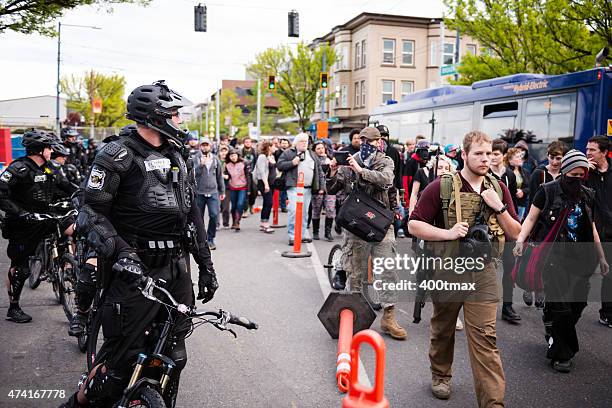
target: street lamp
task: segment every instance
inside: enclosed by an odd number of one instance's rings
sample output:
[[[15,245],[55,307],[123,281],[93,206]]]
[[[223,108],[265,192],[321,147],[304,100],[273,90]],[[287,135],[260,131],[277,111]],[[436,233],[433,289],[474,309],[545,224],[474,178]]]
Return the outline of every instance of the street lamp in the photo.
[[[57,60],[57,71],[56,94],[56,127],[59,136],[61,130],[60,117],[60,72],[61,50],[61,33],[62,23],[58,21],[58,27]],[[86,28],[100,30],[100,27],[84,25],[63,24],[63,26],[71,27]]]

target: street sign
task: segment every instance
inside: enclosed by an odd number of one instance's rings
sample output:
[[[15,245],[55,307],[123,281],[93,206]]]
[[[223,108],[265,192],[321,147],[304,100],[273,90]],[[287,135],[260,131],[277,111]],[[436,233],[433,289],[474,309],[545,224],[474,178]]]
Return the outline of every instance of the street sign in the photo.
[[[328,122],[333,123],[338,123],[340,122],[340,118],[338,117],[332,117],[328,119]]]
[[[457,68],[458,68],[458,64],[454,64],[450,65],[446,65],[441,67],[440,70],[440,75],[443,76],[447,76],[454,75],[458,73]]]
[[[329,129],[327,121],[318,121],[317,124],[317,139],[329,138],[328,137],[328,129]]]
[[[257,127],[255,126],[253,126],[249,128],[249,138],[254,139],[258,139],[259,132]]]

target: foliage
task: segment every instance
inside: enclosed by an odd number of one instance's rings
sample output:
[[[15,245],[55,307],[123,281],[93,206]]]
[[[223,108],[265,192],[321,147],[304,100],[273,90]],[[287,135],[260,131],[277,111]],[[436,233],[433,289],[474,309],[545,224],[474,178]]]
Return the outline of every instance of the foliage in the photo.
[[[18,0],[0,0],[0,34],[7,30],[15,31],[26,34],[37,33],[47,36],[53,36],[57,34],[52,22],[61,16],[66,11],[80,6],[93,5],[98,5],[112,12],[112,5],[124,3],[133,3],[143,5],[148,5],[151,0],[66,0],[44,1]]]
[[[530,72],[548,74],[559,74],[587,69],[593,67],[595,54],[606,44],[611,44],[612,34],[610,23],[612,16],[612,7],[607,0],[586,1],[556,0],[445,0],[451,17],[445,21],[451,29],[458,29],[461,33],[477,40],[485,51],[476,56],[467,55],[463,59],[459,68],[460,78],[456,83],[469,85],[475,81],[524,72]],[[600,3],[598,8],[594,3]]]
[[[97,127],[120,127],[130,123],[125,117],[126,107],[126,103],[124,97],[126,81],[124,77],[119,75],[106,75],[92,71],[87,72],[82,76],[71,76],[62,78],[60,84],[62,93],[66,94],[68,99],[67,106],[68,110],[80,113],[85,117],[85,122],[89,124],[91,120],[92,110],[92,102],[94,98],[102,100],[102,113],[94,115],[94,125]]]
[[[280,97],[281,103],[280,113],[285,115],[298,117],[298,125],[301,130],[306,129],[310,116],[314,113],[319,87],[319,79],[322,68],[323,54],[326,58],[326,66],[330,68],[335,62],[337,57],[333,49],[328,44],[312,49],[304,43],[299,43],[295,51],[286,46],[282,45],[276,48],[269,48],[258,54],[254,63],[248,66],[247,71],[257,78],[261,79],[263,84],[267,85],[268,76],[272,75],[276,76],[276,94]],[[334,97],[330,93],[328,99]]]

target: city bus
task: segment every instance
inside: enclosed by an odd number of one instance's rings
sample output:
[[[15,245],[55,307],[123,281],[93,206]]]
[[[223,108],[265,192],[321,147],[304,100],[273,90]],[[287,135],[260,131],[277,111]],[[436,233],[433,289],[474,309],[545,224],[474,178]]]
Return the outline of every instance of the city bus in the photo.
[[[391,138],[403,143],[406,139],[421,135],[443,146],[449,144],[460,145],[462,138],[468,131],[476,129],[483,131],[493,138],[511,135],[530,134],[532,141],[528,140],[531,156],[542,162],[546,159],[546,147],[552,141],[561,140],[584,152],[589,138],[596,135],[612,136],[612,68],[607,67],[560,75],[519,74],[475,82],[472,86],[446,86],[420,91],[406,96],[398,103],[378,107],[371,113],[369,124],[385,124],[389,129]]]

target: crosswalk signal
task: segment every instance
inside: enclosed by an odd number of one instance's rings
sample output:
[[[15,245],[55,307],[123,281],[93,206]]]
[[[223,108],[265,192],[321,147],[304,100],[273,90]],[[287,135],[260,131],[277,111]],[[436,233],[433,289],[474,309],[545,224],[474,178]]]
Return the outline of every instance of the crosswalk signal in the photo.
[[[291,37],[299,37],[299,13],[294,10],[293,10],[288,13],[288,36]]]
[[[322,72],[321,74],[320,72],[320,84],[321,88],[326,89],[328,88],[328,73],[326,73]]]
[[[274,91],[276,87],[275,81],[275,77],[274,75],[270,75],[268,78],[268,89]]]
[[[205,5],[198,4],[197,6],[194,6],[195,29],[196,32],[206,32],[207,28],[207,20],[206,22],[207,14],[207,10]]]

